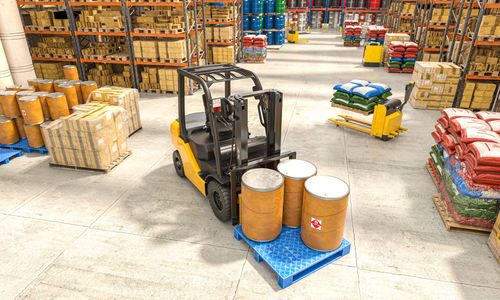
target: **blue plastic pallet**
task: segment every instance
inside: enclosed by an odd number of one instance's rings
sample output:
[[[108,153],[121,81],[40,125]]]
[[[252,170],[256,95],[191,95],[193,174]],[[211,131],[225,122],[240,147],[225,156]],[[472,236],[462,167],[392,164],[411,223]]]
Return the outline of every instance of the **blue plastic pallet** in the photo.
[[[273,241],[261,243],[250,240],[243,234],[241,225],[234,228],[234,235],[237,240],[243,239],[254,250],[254,257],[257,262],[265,261],[278,275],[278,284],[283,288],[287,287],[301,279],[324,267],[330,263],[346,255],[350,252],[350,244],[347,240],[343,239],[340,247],[335,250],[327,252],[323,252],[312,250],[303,243],[300,236],[301,228],[291,228],[284,226],[279,237]]]
[[[27,138],[22,138],[24,139],[20,139],[20,141],[16,143],[7,145],[0,144],[0,148],[10,149],[17,150],[22,150],[23,152],[30,153],[34,151],[38,151],[41,154],[47,154],[48,152],[47,148],[45,147],[40,147],[36,148],[30,147]]]
[[[23,156],[22,151],[18,150],[4,149],[0,149],[0,164],[5,164],[9,163],[11,158]]]

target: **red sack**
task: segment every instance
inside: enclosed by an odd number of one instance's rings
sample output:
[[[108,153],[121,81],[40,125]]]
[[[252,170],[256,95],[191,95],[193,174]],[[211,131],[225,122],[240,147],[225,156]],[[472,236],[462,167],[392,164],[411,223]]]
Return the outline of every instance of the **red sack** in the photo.
[[[437,119],[437,122],[443,126],[443,128],[448,129],[450,126],[448,119],[444,117],[440,117],[442,118]]]
[[[462,117],[477,118],[475,114],[471,111],[466,109],[454,108],[445,108],[447,109],[443,109],[441,112],[448,120],[452,120],[456,118]]]
[[[442,137],[441,134],[435,131],[431,133],[432,136],[436,142],[436,143],[440,143],[442,141]]]
[[[469,161],[465,160],[464,163],[465,163],[465,167],[467,171],[471,177],[474,182],[485,184],[489,184],[500,185],[500,173],[478,172],[475,171]]]
[[[473,153],[479,165],[500,166],[500,144],[495,143],[481,142],[475,142],[468,144],[469,148]]]
[[[487,142],[500,143],[500,136],[496,133],[490,130],[485,130],[473,128],[464,128],[461,132],[461,138],[462,142],[466,143],[479,142]]]
[[[490,126],[484,121],[476,118],[464,117],[457,117],[459,118],[455,118],[450,121],[450,126],[456,133],[461,132],[462,129],[467,128],[474,128],[488,130],[490,129]]]
[[[491,120],[493,121],[488,121],[488,125],[490,126],[491,130],[497,133],[500,133],[500,120]]]
[[[461,144],[457,144],[455,148],[455,154],[456,158],[462,161],[465,159],[465,152],[463,146]]]
[[[441,135],[447,134],[448,133],[446,129],[440,124],[439,123],[434,126],[437,132]]]
[[[457,139],[452,135],[450,134],[444,134],[446,135],[442,135],[442,139],[444,144],[445,144],[447,148],[454,149],[455,147],[458,143]]]
[[[475,172],[483,172],[496,173],[500,174],[500,167],[495,166],[481,165],[478,163],[476,157],[471,153],[469,153],[464,155],[464,160],[466,160],[472,167]]]
[[[450,156],[455,154],[455,149],[452,149],[447,146],[444,142],[440,142],[439,145],[441,145]]]
[[[481,111],[477,113],[476,114],[476,115],[478,118],[483,120],[487,122],[496,120],[500,120],[500,112],[493,112],[485,111]]]

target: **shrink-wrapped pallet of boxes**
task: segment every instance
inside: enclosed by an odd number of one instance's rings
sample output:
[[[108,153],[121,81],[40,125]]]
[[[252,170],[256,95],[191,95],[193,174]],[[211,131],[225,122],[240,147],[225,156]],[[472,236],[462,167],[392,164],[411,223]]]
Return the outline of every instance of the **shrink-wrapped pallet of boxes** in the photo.
[[[440,109],[452,106],[457,90],[460,74],[460,68],[454,64],[450,63],[424,62],[416,62],[412,78],[415,83],[410,99],[410,103],[414,108],[425,109]]]
[[[52,165],[70,167],[109,171],[113,165],[118,163],[124,158],[130,154],[127,143],[128,129],[128,124],[127,115],[122,107],[104,105],[84,104],[75,109],[75,113],[46,124],[42,127],[42,131],[47,149],[49,150]]]
[[[91,95],[91,102],[105,104],[115,106],[119,106],[123,108],[127,112],[128,122],[128,130],[130,135],[142,128],[140,117],[139,106],[138,100],[139,96],[137,89],[115,87],[111,87],[102,87],[93,91]]]

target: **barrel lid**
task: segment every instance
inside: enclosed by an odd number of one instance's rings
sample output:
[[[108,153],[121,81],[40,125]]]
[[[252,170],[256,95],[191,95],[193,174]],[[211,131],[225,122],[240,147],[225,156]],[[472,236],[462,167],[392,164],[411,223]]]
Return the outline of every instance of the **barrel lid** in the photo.
[[[17,93],[17,91],[11,91],[13,90],[7,91],[8,90],[4,91],[0,91],[0,96],[7,96],[16,95]]]
[[[28,95],[30,96],[24,96],[19,98],[18,101],[23,102],[29,102],[38,100],[38,97],[33,95]]]
[[[67,82],[69,83],[59,84],[58,87],[61,88],[70,88],[75,86],[74,84]]]
[[[41,91],[37,92],[36,92],[31,95],[35,96],[46,96],[50,94],[49,92]]]
[[[73,85],[80,84],[83,82],[81,80],[72,80],[68,82],[71,84],[75,84]]]
[[[38,82],[44,79],[38,78],[33,78],[35,79],[30,79],[26,81],[29,82]]]
[[[16,95],[21,97],[26,96],[32,95],[35,92],[33,91],[20,91],[16,93]]]
[[[56,92],[54,93],[50,93],[46,96],[49,98],[58,98],[62,96],[66,96],[65,95],[64,93]]]
[[[61,79],[53,81],[55,84],[63,84],[68,82],[69,81],[64,79]]]
[[[45,122],[39,122],[41,123],[31,124],[24,124],[24,126],[37,126],[42,124]]]
[[[0,124],[8,122],[12,120],[11,118],[4,117],[0,117]]]
[[[76,68],[76,65],[64,65],[63,68]]]
[[[242,184],[247,188],[254,191],[261,192],[267,192],[276,190],[282,186],[284,182],[283,176],[278,172],[276,170],[264,168],[255,168],[257,169],[252,169],[244,173],[242,177]]]
[[[304,187],[309,194],[319,199],[333,201],[342,199],[349,195],[349,186],[343,181],[335,177],[327,176],[313,176],[305,181]]]
[[[51,79],[42,79],[44,80],[40,80],[39,83],[45,84],[49,83],[53,83],[55,81]]]
[[[7,88],[5,89],[15,89],[19,88],[19,85],[10,85],[5,87]]]
[[[94,85],[98,84],[94,81],[85,81],[81,82],[81,85]]]
[[[315,165],[309,162],[304,160],[294,159],[291,159],[282,161],[278,164],[277,169],[282,175],[288,178],[296,180],[303,180],[315,175],[316,175],[317,170]]]
[[[35,88],[32,86],[20,86],[19,89],[22,90],[29,90]]]

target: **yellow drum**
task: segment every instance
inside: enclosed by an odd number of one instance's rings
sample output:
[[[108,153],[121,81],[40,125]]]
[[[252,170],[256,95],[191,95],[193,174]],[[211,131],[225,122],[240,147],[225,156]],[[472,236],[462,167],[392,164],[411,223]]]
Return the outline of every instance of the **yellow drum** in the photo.
[[[9,118],[4,117],[0,117],[0,144],[7,145],[15,143],[19,141],[19,137],[17,129],[14,120]]]
[[[31,91],[20,91],[16,93],[16,99],[17,101],[21,98],[25,96],[29,96],[33,94],[35,92]]]
[[[85,81],[81,83],[82,94],[83,98],[83,103],[87,103],[89,95],[91,94],[93,90],[97,89],[97,83],[94,81]]]
[[[78,70],[76,66],[74,65],[64,65],[63,68],[64,75],[67,80],[79,80]]]
[[[77,91],[75,85],[73,84],[68,83],[66,84],[62,84],[58,86],[60,92],[65,94],[66,99],[68,107],[68,108],[73,109],[71,108],[79,104],[78,99]]]
[[[241,216],[242,230],[245,236],[250,239],[255,241],[262,242],[274,240],[280,235],[282,227],[284,181],[283,176],[275,170],[262,168],[252,169],[244,173],[242,177],[241,208]]]
[[[56,120],[63,116],[67,116],[69,115],[69,111],[65,95],[62,93],[52,93],[48,95],[47,95],[46,99],[48,106],[50,114],[52,120]]]
[[[29,125],[34,124],[38,124],[44,121],[43,110],[40,101],[37,96],[27,96],[21,97],[18,101],[19,107],[22,115],[24,119],[24,123]]]
[[[39,86],[39,91],[43,91],[46,92],[51,93],[55,91],[54,86],[53,80],[40,80],[38,84]]]
[[[44,115],[44,120],[50,120],[50,113],[46,99],[47,95],[49,95],[49,93],[47,92],[37,92],[32,95],[38,97],[39,100],[42,107],[43,117]]]
[[[31,79],[27,81],[29,86],[31,86],[35,88],[35,91],[39,91],[39,83],[42,79],[37,78],[35,79]]]
[[[14,122],[15,122],[19,137],[22,138],[26,138],[26,134],[24,128],[24,121],[22,116],[20,116],[15,118],[14,117]]]
[[[68,83],[73,84],[75,86],[78,98],[78,102],[79,104],[83,104],[83,96],[81,88],[81,81],[79,80],[73,80]]]
[[[5,117],[1,103],[0,104],[0,117]]]
[[[54,83],[54,88],[55,92],[61,92],[60,88],[59,90],[59,85],[62,85],[68,83],[68,80],[62,79],[60,80],[56,80],[52,83]]]
[[[284,191],[283,225],[291,227],[301,227],[301,222],[302,206],[304,190],[304,181],[316,174],[317,170],[314,164],[303,160],[293,159],[289,160],[284,160],[278,164],[277,169],[285,178]]]
[[[44,142],[42,135],[40,125],[43,123],[38,123],[40,124],[24,125],[24,127],[28,141],[29,146],[35,148],[41,147],[45,145]]]
[[[14,118],[20,116],[21,116],[21,112],[20,112],[16,98],[16,91],[0,91],[0,105],[2,108],[3,113],[6,117],[10,118]]]
[[[18,85],[14,85],[10,86],[7,86],[6,89],[8,91],[16,91],[16,92],[20,91],[19,87],[21,86]]]
[[[343,236],[345,220],[348,203],[349,187],[345,182],[337,178],[328,176],[314,176],[306,180],[303,202],[302,215],[301,237],[304,244],[313,249],[320,251],[330,251],[338,248],[341,244]]]
[[[36,87],[34,86],[29,85],[27,86],[22,86],[19,88],[21,92],[22,91],[29,91],[36,92]]]

